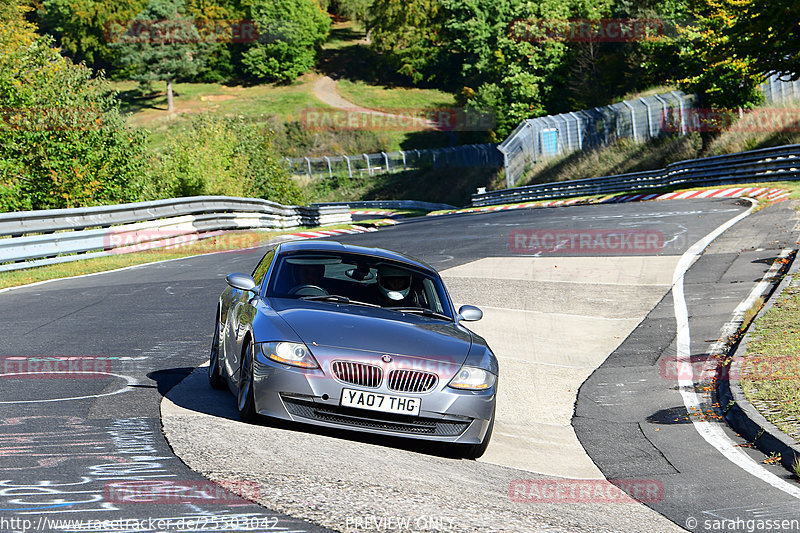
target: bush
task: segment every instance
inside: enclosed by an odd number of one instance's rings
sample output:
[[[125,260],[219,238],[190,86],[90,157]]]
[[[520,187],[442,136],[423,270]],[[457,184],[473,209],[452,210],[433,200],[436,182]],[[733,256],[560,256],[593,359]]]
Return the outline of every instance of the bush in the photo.
[[[113,203],[138,199],[137,181],[145,168],[144,135],[127,128],[119,112],[113,95],[102,77],[93,78],[90,70],[61,56],[49,37],[37,37],[34,25],[24,22],[22,8],[11,6],[0,12],[0,155],[0,211],[29,209],[62,208]]]
[[[197,195],[219,195],[262,198],[286,204],[303,203],[303,198],[276,154],[273,145],[273,132],[239,118],[218,118],[208,115],[199,117],[169,141],[164,152],[153,161],[153,167],[143,188],[145,196],[150,199]]]

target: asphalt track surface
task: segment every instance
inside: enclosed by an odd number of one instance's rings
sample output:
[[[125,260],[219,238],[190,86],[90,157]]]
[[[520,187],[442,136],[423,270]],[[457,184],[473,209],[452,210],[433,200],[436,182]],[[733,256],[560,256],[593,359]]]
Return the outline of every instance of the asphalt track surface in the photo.
[[[252,270],[262,252],[247,251],[197,257],[17,289],[0,294],[0,354],[4,370],[0,383],[0,531],[132,531],[243,530],[243,524],[256,526],[255,531],[318,531],[324,528],[267,510],[226,493],[210,493],[203,477],[190,470],[174,455],[162,436],[158,407],[164,394],[208,357],[215,303],[228,272]],[[647,504],[683,528],[690,516],[700,521],[695,530],[748,530],[704,524],[703,519],[740,518],[800,518],[796,499],[740,470],[700,438],[685,418],[676,384],[659,373],[659,361],[668,354],[675,339],[675,322],[669,294],[581,388],[573,423],[582,446],[607,478],[655,479],[664,484],[663,497]],[[390,248],[413,255],[441,270],[467,264],[478,258],[509,256],[508,235],[515,228],[640,228],[663,232],[666,243],[660,255],[680,255],[694,242],[749,207],[748,202],[732,200],[690,200],[514,211],[437,217],[411,221],[376,233],[339,237],[342,242]],[[786,202],[755,213],[718,239],[686,274],[686,291],[692,330],[692,354],[703,354],[737,305],[765,273],[781,248],[794,246],[794,213]],[[166,482],[185,487],[178,495],[168,492],[156,502],[135,502],[138,485]],[[58,528],[51,520],[109,520],[104,530],[89,522]],[[252,486],[243,483],[230,488],[256,500]],[[65,369],[62,374],[41,375],[45,368]],[[788,477],[780,467],[769,467],[779,476]],[[127,519],[140,519],[135,530]]]

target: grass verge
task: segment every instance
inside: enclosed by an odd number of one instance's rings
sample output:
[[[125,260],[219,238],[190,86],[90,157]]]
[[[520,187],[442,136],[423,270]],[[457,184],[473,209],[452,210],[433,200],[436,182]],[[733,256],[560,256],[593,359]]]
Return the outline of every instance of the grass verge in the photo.
[[[778,298],[770,309],[755,321],[742,366],[742,374],[740,382],[746,398],[772,423],[786,433],[796,439],[800,439],[800,359],[797,354],[800,353],[800,276],[796,276]]]
[[[390,87],[379,85],[373,85],[359,80],[353,81],[344,79],[337,82],[337,91],[344,98],[362,107],[389,112],[409,112],[409,110],[425,110],[451,108],[455,105],[455,98],[453,94],[434,89],[427,89],[396,87]]]

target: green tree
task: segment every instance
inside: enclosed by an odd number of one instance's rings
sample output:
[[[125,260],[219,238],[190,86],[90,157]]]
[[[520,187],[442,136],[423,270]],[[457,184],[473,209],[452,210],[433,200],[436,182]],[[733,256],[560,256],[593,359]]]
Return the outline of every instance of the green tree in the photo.
[[[558,0],[545,0],[536,4],[520,0],[441,0],[447,12],[443,39],[449,44],[445,63],[458,66],[457,70],[444,70],[449,77],[445,83],[453,88],[462,83],[460,103],[465,107],[494,112],[496,119],[495,138],[502,138],[508,135],[522,119],[547,114],[545,106],[550,94],[552,76],[563,62],[567,48],[564,43],[556,40],[537,40],[525,32],[518,32],[519,25],[534,21],[564,19],[570,15],[570,5]]]
[[[364,22],[374,0],[331,0],[329,7],[330,12],[331,12],[344,17],[352,21]]]
[[[114,26],[112,30],[114,34],[114,47],[119,50],[119,64],[130,69],[132,79],[145,83],[156,81],[165,81],[167,86],[168,111],[173,111],[174,107],[172,84],[175,80],[190,78],[198,73],[204,66],[209,47],[195,25],[193,19],[183,15],[183,0],[149,0],[147,7],[126,26]]]
[[[681,66],[675,59],[676,51],[675,42],[676,26],[688,18],[686,10],[686,0],[605,0],[605,1],[577,4],[572,8],[570,16],[586,24],[608,20],[625,24],[637,34],[631,39],[611,40],[591,37],[568,43],[563,63],[551,82],[553,88],[547,106],[549,112],[556,113],[607,105],[623,95],[670,83],[675,77],[679,77]]]
[[[5,5],[0,11],[0,176],[0,211],[83,206],[139,199],[139,180],[145,170],[144,135],[129,129],[117,109],[114,96],[101,76],[93,76],[90,68],[74,64],[52,47],[52,38],[35,34],[35,26],[24,21],[24,11],[17,5]]]
[[[36,14],[39,27],[42,32],[52,35],[64,54],[68,55],[75,63],[84,62],[95,69],[109,69],[115,64],[115,51],[109,45],[109,31],[112,24],[125,24],[146,6],[146,0],[43,0]]]
[[[446,15],[439,0],[375,0],[369,7],[366,17],[368,33],[372,49],[382,57],[390,68],[416,84],[425,81],[440,81],[444,79],[438,67],[442,64],[444,44],[441,37]]]
[[[730,38],[722,48],[731,56],[746,56],[755,61],[757,68],[764,74],[778,74],[787,79],[795,80],[800,79],[800,18],[800,3],[789,0],[771,0],[767,2],[751,0],[728,2],[731,8],[735,8],[736,18],[729,31]]]
[[[251,46],[243,53],[242,62],[246,74],[260,80],[288,82],[313,68],[318,50],[327,38],[330,30],[330,18],[319,6],[315,0],[246,0],[249,16],[257,25],[259,36],[258,42]]]
[[[748,49],[735,42],[734,31],[747,17],[747,12],[742,10],[740,0],[694,0],[691,6],[691,14],[696,18],[696,22],[681,29],[682,38],[678,46],[678,58],[687,74],[678,81],[687,92],[696,92],[700,96],[701,106],[724,110],[755,107],[764,98],[758,86],[763,82],[763,72],[769,68],[759,64],[757,59],[751,55]]]

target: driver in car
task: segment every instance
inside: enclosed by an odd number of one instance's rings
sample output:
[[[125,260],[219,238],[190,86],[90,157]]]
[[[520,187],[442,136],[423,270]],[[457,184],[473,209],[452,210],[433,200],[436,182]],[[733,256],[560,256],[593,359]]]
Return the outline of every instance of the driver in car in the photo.
[[[386,265],[382,265],[378,268],[377,279],[377,285],[380,295],[380,304],[385,307],[412,306],[416,306],[416,302],[410,296],[412,280],[411,272],[406,270]]]
[[[309,286],[318,287],[324,290],[321,284],[324,277],[324,265],[318,264],[294,264],[292,271],[292,275],[294,279],[295,285],[289,293],[294,294],[301,290]]]

